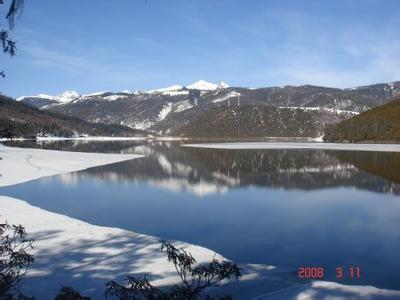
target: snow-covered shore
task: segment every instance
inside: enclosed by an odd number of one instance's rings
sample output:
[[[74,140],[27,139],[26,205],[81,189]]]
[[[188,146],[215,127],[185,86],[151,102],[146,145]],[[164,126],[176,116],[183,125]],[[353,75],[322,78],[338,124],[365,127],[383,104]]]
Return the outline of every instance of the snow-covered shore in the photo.
[[[131,141],[144,140],[147,138],[145,137],[139,137],[141,136],[133,137],[118,137],[96,136],[91,136],[69,137],[64,137],[50,136],[46,137],[38,136],[34,138],[37,141],[63,141],[67,140],[80,141]],[[0,142],[13,141],[21,141],[34,140],[30,138],[15,138],[11,139],[7,138],[0,138]]]
[[[0,170],[1,174],[0,179],[0,187],[10,185],[16,184],[44,177],[81,170],[100,165],[109,164],[131,159],[142,157],[141,155],[123,154],[78,153],[80,152],[51,151],[47,150],[8,147],[0,145]]]
[[[400,144],[358,144],[336,143],[329,143],[307,142],[308,143],[300,142],[229,142],[225,143],[210,143],[190,144],[186,144],[182,146],[187,147],[205,148],[216,149],[256,149],[260,150],[265,149],[297,149],[336,150],[359,151],[367,151],[390,152],[400,152]]]
[[[95,299],[103,299],[104,283],[112,279],[119,280],[128,274],[147,274],[154,284],[171,284],[178,280],[173,265],[167,262],[165,254],[161,253],[158,238],[127,231],[121,229],[97,226],[32,206],[21,200],[0,195],[0,221],[6,220],[12,224],[21,224],[25,226],[31,237],[35,239],[33,251],[35,261],[28,273],[24,285],[24,291],[29,295],[35,296],[39,299],[52,299],[61,285],[70,285]],[[300,282],[293,271],[262,265],[239,264],[243,269],[243,278],[238,282],[231,282],[221,288],[223,293],[233,295],[235,299],[319,299],[327,297],[346,297],[354,299],[400,299],[400,291],[389,291],[367,286],[349,286],[319,281],[308,283]],[[11,185],[53,175],[80,170],[100,165],[108,164],[141,157],[137,155],[131,155],[84,153],[14,148],[0,146],[0,168],[2,175],[0,179],[0,186]],[[182,242],[175,242],[176,245],[186,248],[200,262],[210,261],[215,254],[212,250]]]
[[[58,214],[49,212],[30,205],[24,201],[0,195],[0,217],[1,221],[7,220],[10,224],[23,224],[29,233],[30,237],[34,239],[34,248],[29,252],[34,255],[35,259],[24,283],[24,290],[26,294],[35,296],[39,299],[51,299],[55,296],[61,285],[69,285],[75,287],[85,295],[89,295],[97,299],[103,298],[104,288],[105,283],[110,280],[122,280],[126,275],[134,273],[139,276],[146,274],[149,279],[154,279],[154,283],[162,285],[174,283],[178,280],[173,265],[167,263],[165,254],[160,251],[159,238],[144,235],[115,228],[96,226]],[[214,252],[201,247],[180,242],[176,244],[190,251],[199,262],[204,262],[212,259]]]

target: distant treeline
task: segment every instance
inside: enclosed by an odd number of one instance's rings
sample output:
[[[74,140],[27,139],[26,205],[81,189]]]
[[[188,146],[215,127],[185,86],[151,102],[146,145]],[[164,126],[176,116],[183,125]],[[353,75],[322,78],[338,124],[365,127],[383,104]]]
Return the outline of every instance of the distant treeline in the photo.
[[[244,105],[231,107],[223,106],[208,110],[200,114],[196,119],[173,130],[172,134],[188,137],[203,138],[239,138],[272,137],[315,137],[323,133],[324,122],[333,122],[332,118],[336,118],[340,121],[341,116],[333,116],[325,111],[309,111],[300,109],[282,108],[264,105],[260,106],[254,105]]]
[[[372,109],[352,118],[339,123],[326,126],[324,138],[325,141],[334,142],[400,142],[400,98],[397,99],[386,104]]]
[[[0,137],[5,138],[25,137],[23,138],[34,137],[39,135],[46,136],[50,135],[55,136],[70,137],[75,135],[110,136],[133,136],[143,134],[143,131],[135,130],[124,126],[116,125],[108,125],[100,123],[91,123],[72,117],[61,115],[55,113],[43,111],[25,104],[18,102],[11,98],[0,94]]]

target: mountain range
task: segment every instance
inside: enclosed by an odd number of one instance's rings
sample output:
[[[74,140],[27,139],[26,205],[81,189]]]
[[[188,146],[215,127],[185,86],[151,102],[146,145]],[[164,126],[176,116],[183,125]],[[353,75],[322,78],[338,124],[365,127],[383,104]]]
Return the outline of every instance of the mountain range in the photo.
[[[224,82],[217,84],[201,80],[185,86],[178,85],[147,91],[131,91],[111,92],[107,91],[84,95],[69,90],[58,96],[43,95],[19,97],[17,100],[43,110],[74,117],[94,123],[116,124],[125,126],[135,129],[147,130],[166,135],[201,136],[207,137],[211,130],[199,130],[199,126],[203,126],[207,123],[214,123],[213,129],[217,131],[221,128],[235,122],[245,124],[249,128],[254,128],[252,136],[304,136],[306,131],[309,136],[317,136],[322,135],[326,125],[344,120],[367,110],[386,103],[395,97],[400,95],[400,82],[384,83],[346,89],[333,88],[308,85],[258,88],[232,87]],[[267,113],[262,115],[269,120],[264,122],[246,107],[251,107]],[[235,113],[241,116],[240,121],[229,118],[225,120],[222,116],[229,116],[228,112]],[[283,124],[275,130],[269,130],[270,124]],[[296,126],[299,124],[309,124],[305,126]],[[285,127],[293,129],[285,131]],[[232,132],[238,131],[233,127]]]

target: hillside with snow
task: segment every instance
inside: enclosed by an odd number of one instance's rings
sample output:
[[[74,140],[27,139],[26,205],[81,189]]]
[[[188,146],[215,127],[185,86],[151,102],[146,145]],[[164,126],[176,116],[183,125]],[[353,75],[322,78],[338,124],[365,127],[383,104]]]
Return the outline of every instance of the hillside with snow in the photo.
[[[22,102],[41,109],[79,118],[90,122],[123,125],[134,129],[149,130],[159,134],[173,134],[179,132],[188,132],[179,128],[195,121],[203,112],[223,107],[227,108],[235,106],[254,106],[259,107],[270,106],[282,109],[290,109],[290,119],[299,114],[299,110],[307,112],[307,115],[313,115],[312,120],[316,135],[322,135],[324,127],[328,124],[337,122],[372,108],[386,103],[400,94],[400,82],[396,82],[366,86],[349,89],[342,89],[307,85],[259,88],[232,87],[223,81],[216,83],[200,80],[186,85],[177,84],[167,87],[144,91],[140,90],[115,92],[106,91],[82,95],[77,92],[68,91],[56,96],[40,94],[36,96],[24,96],[17,99]],[[297,135],[303,136],[299,131]],[[250,122],[247,126],[253,126]]]
[[[44,137],[67,137],[90,136],[118,136],[120,137],[145,135],[147,133],[119,125],[98,123],[94,124],[74,117],[55,113],[50,111],[37,109],[22,102],[15,101],[11,98],[0,95],[0,138],[21,138]],[[70,93],[64,94],[64,98],[59,101],[69,101],[74,95]]]

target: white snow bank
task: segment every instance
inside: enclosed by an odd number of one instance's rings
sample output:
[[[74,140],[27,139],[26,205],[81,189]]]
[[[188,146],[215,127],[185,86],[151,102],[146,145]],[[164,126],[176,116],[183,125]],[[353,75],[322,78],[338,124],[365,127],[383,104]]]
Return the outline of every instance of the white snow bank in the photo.
[[[147,139],[144,137],[139,137],[141,136],[133,137],[118,137],[96,136],[87,136],[71,137],[67,137],[45,136],[37,136],[36,139],[38,141],[56,141],[71,140],[92,141],[123,141],[138,140],[142,140]],[[11,139],[5,138],[0,138],[0,142],[11,141],[22,141],[31,140],[33,139],[21,138],[15,138]]]
[[[121,154],[112,154],[84,153],[60,151],[7,147],[0,144],[0,167],[1,173],[0,182],[0,186],[4,186],[16,184],[48,176],[86,169],[95,166],[114,163],[126,160],[142,157],[141,155]]]
[[[122,141],[143,140],[146,138],[144,137],[120,137],[92,136],[72,137],[53,137],[49,136],[51,137],[36,137],[37,142],[38,141],[52,141],[67,140],[71,140],[92,141]]]
[[[309,284],[295,286],[282,290],[262,295],[254,298],[258,300],[265,299],[297,299],[302,300],[325,299],[400,299],[400,291],[381,289],[371,286],[367,286],[345,285],[332,282],[322,281],[315,281]]]
[[[35,296],[39,299],[52,299],[62,285],[71,285],[86,295],[90,295],[95,299],[103,299],[104,285],[108,280],[120,280],[130,273],[139,276],[146,274],[148,279],[154,279],[153,284],[162,285],[176,283],[178,279],[173,264],[167,262],[166,255],[160,251],[160,244],[157,238],[115,228],[96,226],[58,214],[46,211],[30,205],[24,201],[0,195],[0,221],[6,220],[11,224],[23,224],[29,234],[29,237],[34,239],[34,248],[29,252],[35,256],[35,261],[28,272],[23,288],[27,295]],[[211,261],[215,253],[211,250],[181,242],[175,242],[175,246],[182,247],[192,253],[199,263]],[[217,255],[218,260],[224,258]]]
[[[396,152],[400,152],[400,144],[356,144],[334,143],[316,143],[286,142],[236,142],[232,143],[213,143],[191,144],[186,144],[182,146],[187,147],[205,148],[218,149],[312,149],[335,150],[362,151]]]

